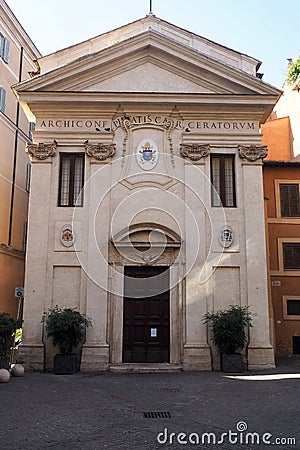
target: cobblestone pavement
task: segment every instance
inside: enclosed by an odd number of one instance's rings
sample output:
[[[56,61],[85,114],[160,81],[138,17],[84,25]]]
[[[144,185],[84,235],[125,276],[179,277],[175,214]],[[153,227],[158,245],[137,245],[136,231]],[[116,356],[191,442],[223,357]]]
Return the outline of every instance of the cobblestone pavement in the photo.
[[[74,375],[55,375],[47,373],[26,373],[23,378],[12,378],[8,384],[0,384],[0,450],[35,449],[71,450],[76,449],[89,450],[164,449],[192,449],[259,450],[271,448],[263,443],[263,438],[277,449],[300,449],[300,422],[299,418],[300,396],[300,359],[296,357],[279,361],[277,369],[261,372],[247,372],[238,377],[234,375],[229,377],[220,372],[187,372],[159,374],[78,373]],[[169,418],[144,418],[146,412],[169,413]],[[288,442],[287,438],[294,438],[297,442]],[[203,433],[214,433],[209,436]]]

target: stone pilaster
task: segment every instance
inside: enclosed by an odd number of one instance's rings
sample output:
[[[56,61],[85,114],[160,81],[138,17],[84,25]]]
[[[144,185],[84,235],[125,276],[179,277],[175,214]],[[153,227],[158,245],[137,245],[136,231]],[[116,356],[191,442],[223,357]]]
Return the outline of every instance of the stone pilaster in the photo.
[[[93,163],[91,166],[91,177],[88,182],[85,194],[85,199],[89,202],[88,211],[89,217],[88,221],[89,225],[87,241],[87,254],[86,256],[88,277],[87,286],[86,315],[93,318],[92,326],[87,329],[86,341],[82,348],[81,371],[104,370],[108,369],[109,361],[109,346],[107,342],[107,323],[109,290],[108,281],[108,243],[107,238],[103,239],[103,236],[109,236],[109,195],[105,194],[109,192],[110,186],[110,166]]]
[[[44,356],[43,329],[42,318],[46,308],[46,286],[49,228],[49,209],[51,193],[49,187],[51,183],[52,156],[54,156],[55,146],[51,145],[44,147],[43,148],[42,144],[33,146],[30,153],[32,162],[31,181],[31,191],[29,205],[28,235],[25,280],[24,308],[23,315],[24,322],[23,327],[23,342],[19,349],[17,359],[24,364],[26,370],[44,370]],[[42,150],[42,156],[39,155]]]
[[[268,304],[266,250],[264,216],[264,204],[262,174],[261,159],[255,163],[251,162],[243,163],[244,197],[245,231],[246,253],[247,293],[248,304],[251,311],[258,315],[254,317],[253,326],[250,330],[250,343],[248,349],[248,369],[253,370],[275,367],[274,356],[274,350],[270,343],[269,322],[269,308]]]
[[[211,370],[211,358],[210,349],[207,342],[207,335],[206,326],[202,323],[202,319],[206,311],[206,290],[205,283],[200,283],[200,276],[205,260],[205,240],[201,238],[200,230],[205,230],[205,208],[201,200],[205,199],[206,194],[205,189],[205,177],[200,175],[204,166],[200,165],[195,166],[189,163],[185,163],[185,182],[186,186],[185,191],[186,215],[185,232],[186,267],[185,306],[185,314],[184,318],[185,324],[185,339],[183,351],[183,366],[185,370]],[[191,218],[188,213],[189,210],[193,212],[197,226],[197,229],[191,226]],[[195,247],[198,247],[195,257]]]

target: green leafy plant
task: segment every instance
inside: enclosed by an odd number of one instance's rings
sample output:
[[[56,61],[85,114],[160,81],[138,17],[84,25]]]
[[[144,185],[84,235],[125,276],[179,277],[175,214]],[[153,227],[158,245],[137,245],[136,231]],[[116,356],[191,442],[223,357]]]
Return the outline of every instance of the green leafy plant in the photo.
[[[15,334],[14,339],[14,343],[15,345],[19,345],[22,341],[22,328],[17,328]]]
[[[248,336],[246,332],[251,325],[252,319],[255,314],[250,312],[248,307],[232,305],[226,310],[220,310],[214,313],[207,313],[204,317],[203,321],[211,326],[211,336],[214,343],[219,349],[220,354],[233,354],[243,350],[247,344]]]
[[[289,64],[288,70],[287,73],[287,83],[290,85],[296,83],[299,88],[300,86],[300,56],[299,56],[296,61],[293,62]]]
[[[0,313],[0,359],[9,359],[10,349],[13,345],[14,341],[14,336],[17,329],[21,327],[23,321],[19,319],[17,320],[13,318],[7,313]]]
[[[49,309],[48,313],[45,314],[45,320],[47,337],[52,337],[53,341],[53,344],[59,348],[60,354],[66,355],[71,354],[84,339],[86,327],[91,326],[91,319],[87,318],[77,311],[75,309],[67,308],[62,309],[57,306],[53,309]]]

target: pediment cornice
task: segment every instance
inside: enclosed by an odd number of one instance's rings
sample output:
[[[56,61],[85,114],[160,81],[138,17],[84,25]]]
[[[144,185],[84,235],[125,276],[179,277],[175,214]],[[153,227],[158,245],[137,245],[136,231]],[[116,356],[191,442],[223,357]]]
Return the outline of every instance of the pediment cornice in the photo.
[[[182,93],[136,92],[98,92],[95,96],[95,92],[56,92],[24,91],[18,93],[21,104],[28,115],[33,114],[32,118],[34,121],[34,116],[40,118],[68,116],[72,109],[74,117],[98,117],[98,108],[101,103],[102,116],[113,117],[121,103],[125,111],[144,112],[146,104],[148,113],[160,111],[164,114],[170,114],[176,104],[182,119],[196,117],[215,120],[219,117],[223,120],[237,117],[241,120],[252,120],[265,121],[272,110],[277,99],[275,95],[242,95],[220,94]]]
[[[17,92],[24,90],[31,91],[83,91],[94,84],[96,80],[106,79],[143,64],[147,61],[172,72],[177,73],[193,82],[204,86],[215,93],[242,94],[264,94],[279,95],[281,91],[246,73],[242,70],[235,68],[207,55],[203,54],[153,30],[148,30],[131,38],[115,44],[96,53],[87,55],[58,68],[19,84],[14,87]]]
[[[213,53],[215,57],[223,60],[225,55],[227,61],[231,61],[232,65],[241,68],[247,72],[255,76],[256,71],[262,63],[257,59],[216,42],[190,31],[166,21],[154,15],[149,15],[140,19],[86,40],[43,57],[38,60],[42,72],[48,72],[51,68],[58,67],[64,61],[65,64],[74,60],[74,54],[81,56],[97,52],[102,49],[109,47],[118,42],[131,38],[148,30],[154,30],[162,35],[166,36],[176,42],[180,42],[190,48],[193,48],[204,54],[210,55]]]

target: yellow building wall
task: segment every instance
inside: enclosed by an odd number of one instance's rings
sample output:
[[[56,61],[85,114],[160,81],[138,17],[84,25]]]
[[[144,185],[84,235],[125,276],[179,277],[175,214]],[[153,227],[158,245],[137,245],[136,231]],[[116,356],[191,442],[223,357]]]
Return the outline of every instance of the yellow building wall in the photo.
[[[0,85],[6,90],[6,107],[4,112],[0,112],[0,243],[0,312],[7,312],[16,317],[18,306],[18,300],[14,298],[14,291],[15,287],[23,286],[24,280],[25,253],[24,240],[24,224],[27,220],[29,195],[26,189],[26,181],[27,167],[29,160],[25,152],[26,142],[30,141],[29,132],[29,122],[22,109],[18,107],[17,99],[11,87],[17,83],[19,79],[24,80],[29,77],[28,72],[36,70],[34,60],[38,58],[40,54],[22,27],[5,2],[0,2],[0,32],[10,43],[8,64],[0,57]],[[22,58],[22,73],[20,74],[20,62]]]
[[[24,259],[20,256],[13,255],[8,253],[6,253],[5,249],[0,249],[0,265],[1,269],[0,274],[0,287],[1,291],[0,312],[5,312],[9,313],[13,317],[17,318],[18,307],[19,303],[18,298],[14,298],[14,288],[16,287],[23,286],[24,280]]]

